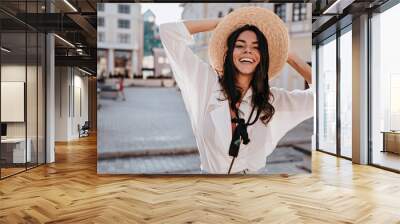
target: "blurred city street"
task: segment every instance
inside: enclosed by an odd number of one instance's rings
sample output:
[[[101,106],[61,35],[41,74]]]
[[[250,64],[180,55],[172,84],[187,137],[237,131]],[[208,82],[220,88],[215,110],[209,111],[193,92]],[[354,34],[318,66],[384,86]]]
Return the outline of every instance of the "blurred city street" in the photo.
[[[195,141],[190,124],[179,90],[175,88],[145,87],[133,87],[125,89],[126,101],[107,99],[99,99],[100,107],[98,115],[98,173],[180,173],[185,174],[200,173],[200,163]],[[311,146],[312,119],[304,122],[287,134],[281,141],[277,149],[267,159],[266,173],[309,173],[310,159],[309,150]]]

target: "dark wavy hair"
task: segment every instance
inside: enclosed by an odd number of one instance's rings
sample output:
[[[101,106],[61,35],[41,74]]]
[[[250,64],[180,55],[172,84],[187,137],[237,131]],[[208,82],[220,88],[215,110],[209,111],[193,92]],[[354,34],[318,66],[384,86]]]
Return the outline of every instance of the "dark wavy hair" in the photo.
[[[238,75],[238,71],[235,66],[233,60],[233,52],[237,38],[243,32],[248,30],[254,32],[257,37],[260,56],[260,61],[255,70],[249,88],[252,88],[253,92],[251,104],[257,108],[256,119],[260,118],[265,125],[270,121],[275,111],[275,110],[271,103],[273,99],[273,95],[270,91],[269,81],[268,77],[269,61],[268,44],[266,39],[262,32],[257,27],[250,25],[246,25],[234,31],[228,38],[227,43],[228,48],[225,57],[223,68],[223,75],[219,80],[226,98],[230,101],[230,107],[237,112],[235,105],[241,99],[241,89],[236,84],[236,79]]]

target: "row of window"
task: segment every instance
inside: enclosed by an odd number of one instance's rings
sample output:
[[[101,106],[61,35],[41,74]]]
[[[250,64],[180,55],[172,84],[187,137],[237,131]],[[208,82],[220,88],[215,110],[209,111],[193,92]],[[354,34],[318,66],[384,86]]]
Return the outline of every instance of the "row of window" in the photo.
[[[296,22],[297,21],[301,21],[306,20],[307,16],[307,5],[302,3],[295,3],[293,4],[292,17],[292,21]],[[286,4],[275,4],[274,7],[274,12],[284,21],[286,21]],[[220,18],[224,16],[222,11],[219,11],[218,16]],[[228,12],[228,14],[234,10],[231,7]]]
[[[297,21],[301,21],[306,20],[307,16],[307,4],[301,3],[293,3],[292,17],[292,21],[296,22]],[[275,4],[274,7],[274,11],[282,20],[286,22],[286,4]]]
[[[122,19],[118,19],[118,28],[120,28],[129,29],[130,27],[130,20]],[[105,25],[105,21],[104,17],[98,17],[98,27],[104,27]]]
[[[118,13],[126,14],[130,14],[130,5],[123,4],[119,4],[118,7]],[[97,6],[98,11],[104,11],[104,3],[98,3]]]
[[[131,36],[130,34],[120,33],[118,34],[117,35],[117,39],[118,43],[127,44],[129,44],[131,41]],[[98,32],[98,42],[103,42],[107,41],[105,39],[105,33],[103,32]]]

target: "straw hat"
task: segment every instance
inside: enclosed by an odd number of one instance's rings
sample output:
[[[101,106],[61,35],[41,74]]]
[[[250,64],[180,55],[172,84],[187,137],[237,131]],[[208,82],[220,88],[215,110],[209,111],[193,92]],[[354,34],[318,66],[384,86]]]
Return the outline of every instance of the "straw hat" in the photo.
[[[271,11],[265,8],[255,7],[243,7],[235,10],[224,17],[219,23],[212,33],[208,48],[208,52],[211,65],[219,74],[222,74],[225,55],[227,48],[227,40],[230,34],[239,28],[247,24],[255,26],[263,33],[267,40],[269,53],[269,68],[268,72],[270,80],[278,75],[285,64],[288,56],[289,41],[289,37],[287,29],[283,21],[275,14]]]

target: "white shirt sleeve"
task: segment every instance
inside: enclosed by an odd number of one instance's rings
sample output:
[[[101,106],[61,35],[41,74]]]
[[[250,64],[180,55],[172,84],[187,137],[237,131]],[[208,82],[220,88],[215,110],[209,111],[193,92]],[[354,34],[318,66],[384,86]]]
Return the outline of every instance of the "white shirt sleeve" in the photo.
[[[218,79],[217,75],[210,65],[199,58],[192,50],[189,46],[194,43],[193,39],[183,22],[173,22],[173,23],[160,24],[160,37],[171,66],[176,82],[181,90],[184,101],[190,117],[196,126],[198,120],[204,112],[209,98],[212,92],[212,87]]]
[[[275,109],[275,113],[271,119],[272,135],[274,139],[274,143],[277,144],[282,137],[290,130],[306,119],[313,117],[314,113],[314,97],[313,90],[310,88],[306,90],[298,90],[288,91],[281,88],[271,87],[271,91],[274,96],[274,100],[272,103]]]

